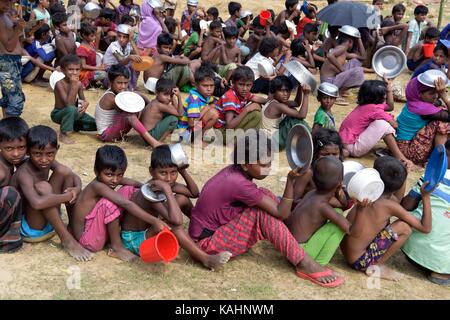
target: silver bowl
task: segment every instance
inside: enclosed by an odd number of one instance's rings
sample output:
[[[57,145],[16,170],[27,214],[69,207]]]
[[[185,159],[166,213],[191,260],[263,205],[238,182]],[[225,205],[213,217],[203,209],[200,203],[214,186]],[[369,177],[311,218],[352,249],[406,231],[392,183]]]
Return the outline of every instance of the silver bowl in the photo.
[[[394,78],[401,74],[406,66],[407,57],[401,49],[395,46],[385,46],[376,51],[372,59],[372,67],[378,76],[382,77],[385,75],[389,78]]]
[[[116,29],[116,31],[121,33],[126,34],[128,35],[129,33],[129,29],[130,31],[131,26],[124,24],[119,24]]]
[[[189,164],[189,162],[188,158],[186,154],[182,148],[180,143],[176,143],[178,144],[169,145],[169,146],[171,153],[172,161],[177,167],[181,167]]]
[[[339,95],[339,88],[333,84],[327,82],[322,82],[318,88],[318,92],[319,91],[326,95],[337,98]]]
[[[100,15],[101,9],[101,8],[97,3],[93,2],[89,2],[83,7],[83,11],[86,17],[90,19],[95,19]]]
[[[311,164],[313,156],[313,144],[311,135],[309,131],[305,126],[301,124],[297,124],[291,128],[288,134],[286,146],[286,153],[288,162],[291,168],[294,169],[298,167],[302,167],[301,172],[307,171]]]
[[[309,70],[305,67],[299,62],[295,60],[293,60],[289,62],[284,64],[285,69],[286,68],[287,72],[284,74],[288,76],[292,75],[296,80],[300,82],[300,84],[308,84],[311,88],[312,92],[315,94],[317,90],[317,83],[314,77]]]
[[[343,33],[352,37],[359,38],[361,38],[361,35],[358,29],[352,26],[348,25],[345,25],[338,29],[339,32]]]
[[[433,70],[429,70],[421,74],[417,77],[419,82],[429,87],[435,87],[435,81],[439,79],[437,78],[441,78],[446,82],[446,86],[449,87],[450,85],[450,81],[447,77],[445,73],[440,70],[434,69]]]
[[[140,190],[145,199],[146,199],[151,202],[162,202],[167,200],[166,195],[162,192],[155,192],[152,190],[151,189],[150,184],[145,184],[141,186]]]

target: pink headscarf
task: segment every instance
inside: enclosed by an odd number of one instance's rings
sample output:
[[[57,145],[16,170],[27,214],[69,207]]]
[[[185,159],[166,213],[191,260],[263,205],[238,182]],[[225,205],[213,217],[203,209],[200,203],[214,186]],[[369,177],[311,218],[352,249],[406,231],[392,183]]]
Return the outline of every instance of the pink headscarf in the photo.
[[[431,87],[426,86],[419,82],[417,77],[410,80],[406,88],[406,95],[408,110],[413,113],[419,115],[429,115],[434,114],[442,110],[431,103],[421,100],[419,93],[430,89]]]
[[[157,45],[157,37],[162,33],[162,28],[159,22],[153,13],[153,9],[146,0],[141,7],[141,11],[142,19],[139,30],[139,38],[137,46],[142,49],[149,48],[155,48]]]

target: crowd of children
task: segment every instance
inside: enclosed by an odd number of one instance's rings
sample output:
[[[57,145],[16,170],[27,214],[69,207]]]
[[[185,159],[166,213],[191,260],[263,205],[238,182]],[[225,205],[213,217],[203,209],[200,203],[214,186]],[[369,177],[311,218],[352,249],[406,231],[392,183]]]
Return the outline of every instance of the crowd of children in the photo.
[[[23,242],[41,242],[58,235],[65,250],[78,261],[92,260],[93,253],[109,247],[108,254],[126,261],[135,259],[144,240],[168,228],[174,233],[181,247],[206,268],[216,269],[247,250],[260,240],[268,240],[289,260],[298,276],[325,287],[339,287],[345,280],[326,266],[339,246],[350,268],[397,281],[401,274],[385,266],[385,262],[406,243],[405,253],[414,259],[413,241],[408,241],[412,227],[423,235],[434,232],[432,204],[424,182],[404,198],[407,173],[426,163],[435,144],[447,144],[450,132],[450,98],[446,91],[449,82],[449,24],[441,32],[427,19],[428,7],[419,4],[414,10],[414,18],[407,24],[401,22],[406,9],[401,3],[393,6],[392,15],[384,18],[379,28],[367,31],[348,26],[329,25],[317,19],[318,6],[297,0],[285,0],[285,9],[277,15],[271,9],[269,19],[244,10],[239,2],[228,2],[228,19],[222,19],[217,7],[202,8],[197,0],[188,0],[180,20],[174,18],[177,0],[144,0],[140,7],[131,0],[121,0],[117,7],[110,1],[102,2],[99,17],[82,14],[75,25],[60,0],[37,0],[15,5],[13,0],[0,0],[0,81],[2,92],[1,104],[4,118],[0,122],[0,252],[12,252],[21,248]],[[124,177],[128,165],[125,153],[119,146],[105,145],[97,150],[94,166],[95,177],[84,189],[77,174],[55,159],[61,142],[75,144],[73,132],[94,131],[101,142],[114,142],[122,139],[132,128],[152,149],[147,184],[166,195],[166,203],[150,203],[138,190],[144,183]],[[234,144],[233,163],[211,177],[201,191],[185,167],[173,163],[167,141],[193,143],[199,136],[204,149],[218,136]],[[285,148],[290,129],[301,123],[313,133],[314,154],[311,168],[296,168],[289,172],[283,196],[279,198],[253,181],[265,179],[270,171],[273,153]],[[348,156],[361,157],[369,153],[383,139],[389,155],[379,156],[374,165],[385,186],[383,195],[372,203],[351,200],[343,184],[343,159]],[[406,102],[397,120],[391,114],[396,96],[392,79],[365,80],[365,61],[386,44],[403,47],[412,76],[405,90]],[[59,132],[41,124],[30,128],[21,117],[25,100],[21,81],[47,87],[46,71],[61,73],[61,79],[54,84],[54,107],[49,116],[59,127]],[[310,85],[298,81],[283,65],[291,60],[299,63],[321,80],[316,93]],[[129,90],[140,95],[147,106],[140,112],[124,111],[116,101],[117,96]],[[356,106],[338,126],[331,111],[334,105],[350,105],[346,99],[351,88],[359,88]],[[94,116],[90,116],[84,91],[92,87],[107,89],[95,104]],[[441,284],[450,283],[450,265],[439,268],[425,264],[432,273],[432,281]],[[318,107],[312,124],[306,123],[312,94],[317,94]],[[154,100],[137,85],[142,72],[145,85],[154,81]],[[422,79],[431,70],[441,70],[440,79],[426,85]],[[135,67],[149,57],[152,66],[141,72]],[[256,129],[256,151],[250,137],[239,133]],[[61,207],[64,203],[69,222],[66,227],[61,217]],[[189,230],[184,230],[183,216],[190,218]],[[374,0],[372,4],[382,9],[383,1]],[[76,1],[82,13],[86,2]],[[363,41],[364,31],[370,41]],[[421,211],[413,215],[406,210]],[[180,92],[189,94],[184,100]]]

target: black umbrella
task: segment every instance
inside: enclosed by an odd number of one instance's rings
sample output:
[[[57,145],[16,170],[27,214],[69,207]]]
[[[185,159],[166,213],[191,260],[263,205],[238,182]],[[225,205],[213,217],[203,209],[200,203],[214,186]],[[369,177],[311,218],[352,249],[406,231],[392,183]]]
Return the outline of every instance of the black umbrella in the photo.
[[[324,8],[318,12],[317,17],[320,20],[326,22],[332,26],[337,26],[350,25],[357,28],[361,28],[366,27],[370,29],[375,29],[381,22],[379,13],[373,7],[362,3],[350,1],[340,1]]]

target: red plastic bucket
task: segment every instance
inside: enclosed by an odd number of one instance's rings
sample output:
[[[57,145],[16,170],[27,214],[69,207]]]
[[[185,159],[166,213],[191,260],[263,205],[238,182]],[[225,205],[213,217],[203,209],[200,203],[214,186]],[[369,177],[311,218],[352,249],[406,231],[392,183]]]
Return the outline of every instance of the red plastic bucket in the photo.
[[[436,44],[432,43],[425,43],[422,45],[424,56],[424,57],[429,58],[433,57],[434,55],[433,51],[434,51]]]
[[[179,250],[179,245],[177,240],[175,236],[172,232],[165,228],[163,231],[152,237],[142,242],[139,248],[140,257],[142,261],[150,263],[162,261],[164,263],[168,263],[176,258],[178,254]]]
[[[269,18],[271,18],[271,13],[269,11],[265,10],[261,10],[260,13],[260,23],[262,26],[266,26],[266,23]]]

